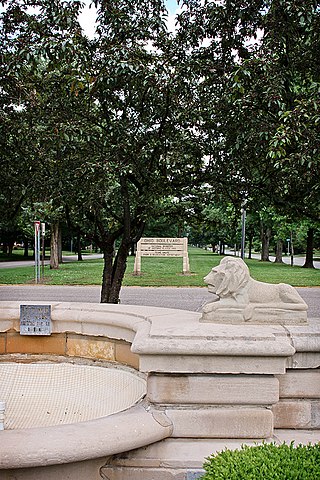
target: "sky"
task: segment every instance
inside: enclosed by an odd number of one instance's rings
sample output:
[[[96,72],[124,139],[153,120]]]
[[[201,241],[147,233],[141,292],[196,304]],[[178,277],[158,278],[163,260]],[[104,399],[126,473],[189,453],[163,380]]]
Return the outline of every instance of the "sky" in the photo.
[[[91,0],[85,0],[85,6],[81,14],[79,19],[80,23],[86,34],[91,38],[94,36],[95,26],[95,19],[96,11],[93,6],[89,7]],[[168,19],[168,26],[169,30],[173,30],[175,22],[174,17],[175,19],[175,14],[178,9],[177,0],[165,0],[169,14]]]
[[[166,0],[166,2],[165,2],[170,13],[173,14],[175,13],[178,8],[178,6],[176,0]]]
[[[80,23],[86,34],[91,39],[94,35],[95,31],[95,24],[96,10],[93,5],[90,7],[92,0],[83,0],[85,5],[79,17]],[[168,10],[168,27],[171,32],[175,29],[175,15],[179,9],[179,7],[176,0],[165,0],[166,5]],[[4,10],[3,6],[0,5],[0,12]]]

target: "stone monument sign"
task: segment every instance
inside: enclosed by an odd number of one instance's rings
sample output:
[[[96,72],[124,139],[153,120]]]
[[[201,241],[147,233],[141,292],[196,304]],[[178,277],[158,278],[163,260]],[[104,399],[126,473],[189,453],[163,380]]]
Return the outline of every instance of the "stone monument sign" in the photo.
[[[188,240],[185,236],[184,238],[142,238],[138,241],[134,269],[134,274],[139,275],[141,272],[141,257],[183,257],[183,274],[188,274],[190,271],[188,253]]]

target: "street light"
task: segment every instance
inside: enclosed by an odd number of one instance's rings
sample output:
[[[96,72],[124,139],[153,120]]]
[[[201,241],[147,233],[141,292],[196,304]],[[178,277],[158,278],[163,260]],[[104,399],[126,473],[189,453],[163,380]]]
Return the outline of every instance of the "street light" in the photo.
[[[45,223],[41,223],[41,229],[42,247],[42,281],[44,281],[44,273],[45,255]]]
[[[35,283],[38,284],[40,280],[40,226],[41,222],[39,221],[34,221],[34,243],[35,263]]]
[[[288,238],[286,239],[287,243],[287,254],[289,257],[290,251],[290,238]]]
[[[242,226],[241,239],[241,258],[244,259],[245,257],[245,232],[246,214],[246,205],[247,201],[245,199],[242,203],[241,207],[241,222]]]

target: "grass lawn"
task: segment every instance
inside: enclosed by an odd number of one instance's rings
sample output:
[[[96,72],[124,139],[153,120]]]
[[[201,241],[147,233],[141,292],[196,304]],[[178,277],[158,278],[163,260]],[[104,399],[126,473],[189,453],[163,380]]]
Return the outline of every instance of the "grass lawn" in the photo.
[[[26,258],[22,255],[24,255],[24,250],[21,248],[16,248],[18,249],[14,249],[11,255],[5,254],[2,252],[0,252],[0,262],[9,261],[19,261],[28,260],[32,259],[33,252],[34,251],[29,249],[28,252],[29,258]],[[46,254],[48,253],[47,251]]]
[[[182,258],[142,257],[142,276],[133,275],[134,258],[129,256],[126,274],[122,285],[127,286],[204,286],[203,277],[209,272],[211,268],[219,263],[222,257],[207,251],[190,247],[189,252],[191,275],[182,275]],[[297,266],[293,267],[283,264],[276,264],[269,262],[261,262],[257,260],[246,260],[253,278],[268,283],[286,283],[296,286],[320,286],[320,269],[305,269]],[[86,260],[82,262],[73,262],[62,264],[58,270],[50,270],[48,266],[45,267],[45,284],[58,285],[100,285],[102,276],[103,260]],[[8,268],[0,269],[0,284],[34,284],[34,267],[30,267]]]
[[[24,257],[24,250],[21,248],[16,248],[18,249],[14,249],[11,255],[5,254],[2,252],[0,252],[0,264],[1,262],[14,261],[23,261],[32,260],[33,258],[33,254],[34,254],[33,250],[28,249],[28,257]],[[67,251],[63,251],[61,255],[66,256],[77,255],[73,252]],[[90,255],[91,253],[95,253],[88,250],[83,250],[82,252],[82,256]],[[50,258],[50,249],[46,249],[45,254],[45,258]],[[42,256],[42,252],[41,250],[41,254]]]

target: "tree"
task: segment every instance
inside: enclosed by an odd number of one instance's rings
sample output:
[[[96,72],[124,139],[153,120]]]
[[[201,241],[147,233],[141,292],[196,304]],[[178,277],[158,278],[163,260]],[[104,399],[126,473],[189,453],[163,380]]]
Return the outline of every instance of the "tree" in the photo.
[[[7,54],[13,62],[20,58],[24,68],[17,73],[18,80],[25,88],[22,104],[23,115],[32,135],[32,141],[24,153],[33,176],[36,195],[28,191],[26,202],[51,201],[54,211],[64,210],[71,228],[84,228],[104,253],[104,265],[101,300],[105,302],[117,302],[130,246],[141,237],[147,219],[156,214],[158,203],[166,197],[181,193],[191,182],[196,183],[203,164],[201,152],[190,139],[195,135],[190,121],[184,125],[188,116],[185,109],[192,94],[177,55],[175,45],[165,26],[165,8],[161,0],[134,2],[115,1],[111,3],[95,2],[98,12],[97,37],[91,41],[82,35],[77,20],[80,2],[40,2],[40,12],[30,16],[26,10],[27,2],[16,0],[15,11],[8,9],[5,14],[7,24],[15,17],[16,22],[12,28],[13,35],[6,36],[8,43]],[[119,247],[114,257],[114,247],[116,239]]]
[[[65,59],[71,53],[70,42],[78,32],[79,26],[76,21],[81,4],[77,1],[63,3],[42,1],[38,3],[38,12],[30,12],[28,0],[2,1],[0,37],[2,48],[0,59],[1,124],[2,180],[3,194],[1,205],[9,222],[13,222],[22,207],[43,202],[53,204],[53,216],[57,217],[57,213],[61,207],[59,200],[59,190],[61,179],[59,172],[59,156],[64,155],[60,140],[61,131],[58,127],[62,116],[67,122],[65,103],[66,94],[62,96],[60,77],[71,71],[70,67],[66,68],[69,64],[66,60],[59,71],[54,67],[61,58],[61,52],[64,51]],[[56,267],[58,262],[53,262],[51,266]]]
[[[246,2],[239,1],[205,2],[186,0],[184,10],[180,17],[181,36],[188,41],[190,63],[198,74],[198,86],[197,93],[200,123],[199,127],[205,140],[204,150],[208,159],[208,183],[220,191],[234,203],[248,198],[248,210],[259,211],[272,205],[280,214],[304,218],[319,219],[319,183],[317,173],[319,166],[319,134],[318,119],[319,65],[316,52],[319,46],[319,2],[294,0],[289,1],[277,0]]]
[[[117,303],[130,247],[140,238],[149,219],[157,217],[168,199],[174,200],[180,208],[183,201],[190,217],[202,215],[198,202],[205,191],[238,213],[245,199],[249,211],[260,213],[272,206],[279,214],[304,218],[307,214],[314,223],[319,213],[319,186],[315,176],[318,166],[318,100],[319,70],[317,56],[319,17],[318,2],[291,0],[203,2],[199,0],[184,0],[175,35],[168,33],[165,23],[166,11],[162,0],[94,2],[98,10],[96,38],[90,40],[83,35],[77,19],[82,4],[78,1],[38,1],[39,10],[30,14],[27,0],[3,1],[6,8],[1,15],[0,41],[3,47],[0,60],[1,141],[4,191],[2,209],[9,220],[15,217],[22,205],[51,201],[53,213],[66,218],[70,229],[86,235],[99,246],[104,256],[101,301]]]
[[[86,67],[87,75],[94,80],[89,91],[79,88],[79,96],[87,94],[90,104],[86,120],[91,127],[90,136],[91,151],[74,171],[84,180],[76,194],[86,198],[84,214],[91,224],[92,236],[104,255],[104,265],[101,298],[102,302],[117,302],[130,248],[142,235],[147,219],[156,215],[159,201],[189,185],[190,179],[195,179],[202,164],[201,154],[197,159],[187,151],[187,142],[192,132],[180,127],[177,117],[182,114],[186,87],[174,56],[173,45],[164,23],[165,10],[162,1],[145,1],[137,3],[117,1],[107,7],[97,2],[98,12],[98,38],[90,43]],[[120,242],[115,256],[114,245],[116,240]]]

